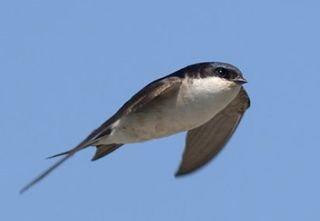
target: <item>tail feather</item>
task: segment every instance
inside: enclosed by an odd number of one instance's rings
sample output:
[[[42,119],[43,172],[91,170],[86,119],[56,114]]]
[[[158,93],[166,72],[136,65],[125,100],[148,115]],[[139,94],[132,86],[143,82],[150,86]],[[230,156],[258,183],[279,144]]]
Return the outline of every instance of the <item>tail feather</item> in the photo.
[[[65,156],[50,167],[43,172],[20,190],[20,194],[24,193],[26,191],[33,186],[43,179],[64,162],[71,157],[77,152],[91,145],[92,145],[92,141],[88,141],[86,140],[82,142],[74,148],[70,150],[53,156],[48,158],[52,158],[58,156],[65,155]]]
[[[112,117],[104,123],[98,128],[91,133],[90,132],[89,136],[85,139],[78,145],[74,148],[65,152],[60,153],[49,157],[47,158],[54,158],[60,156],[64,156],[63,158],[59,160],[54,164],[25,186],[20,190],[20,194],[22,194],[23,193],[36,184],[44,178],[60,165],[79,151],[87,147],[95,144],[101,137],[105,137],[109,135],[111,132],[110,126],[113,122],[115,119],[115,117]],[[98,159],[113,151],[122,145],[123,144],[112,144],[108,145],[104,145],[99,148],[98,149],[93,159],[94,160]]]
[[[107,155],[108,154],[109,154],[117,149],[124,144],[109,144],[107,145],[98,145],[96,146],[97,148],[96,152],[93,158],[92,157],[92,161],[98,160],[99,159]]]
[[[60,153],[47,157],[46,159],[50,159],[60,156],[66,155],[71,153],[72,152],[72,148],[71,150]]]
[[[25,186],[20,190],[20,194],[24,193],[26,191],[40,181],[44,178],[60,165],[74,154],[75,152],[74,153],[66,155],[65,157],[61,159],[53,165],[46,170],[33,180]]]

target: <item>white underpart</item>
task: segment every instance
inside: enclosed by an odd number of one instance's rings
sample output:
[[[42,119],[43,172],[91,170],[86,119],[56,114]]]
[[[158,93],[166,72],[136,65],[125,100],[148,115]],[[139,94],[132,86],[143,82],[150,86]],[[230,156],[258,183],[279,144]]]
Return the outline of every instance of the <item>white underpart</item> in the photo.
[[[113,124],[113,131],[107,138],[100,141],[100,143],[106,144],[115,143],[131,143],[138,142],[166,136],[179,132],[192,129],[204,124],[230,103],[240,91],[240,86],[232,82],[216,77],[206,77],[208,78],[192,79],[185,78],[178,93],[168,99],[159,100],[146,108],[140,112],[130,114],[120,119]]]

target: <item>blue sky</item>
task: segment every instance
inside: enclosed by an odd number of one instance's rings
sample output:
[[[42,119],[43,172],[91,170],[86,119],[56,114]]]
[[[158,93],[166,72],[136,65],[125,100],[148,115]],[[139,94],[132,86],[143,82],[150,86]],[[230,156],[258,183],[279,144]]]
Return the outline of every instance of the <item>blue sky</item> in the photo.
[[[262,220],[320,220],[319,133],[319,97],[320,6],[318,1],[173,1],[165,0],[156,2],[146,1],[0,1],[0,116],[1,120],[0,129],[2,144],[0,157],[1,195],[0,203],[1,209],[0,220],[133,220]],[[240,68],[250,83],[245,86],[253,102],[236,133],[221,154],[205,168],[194,174],[177,180],[173,175],[178,166],[184,146],[184,133],[140,144],[125,145],[122,149],[96,162],[90,162],[95,148],[88,148],[78,154],[38,185],[22,196],[18,194],[19,189],[36,175],[54,162],[44,158],[71,148],[116,111],[130,96],[149,82],[187,65],[202,61],[222,61],[231,63]]]

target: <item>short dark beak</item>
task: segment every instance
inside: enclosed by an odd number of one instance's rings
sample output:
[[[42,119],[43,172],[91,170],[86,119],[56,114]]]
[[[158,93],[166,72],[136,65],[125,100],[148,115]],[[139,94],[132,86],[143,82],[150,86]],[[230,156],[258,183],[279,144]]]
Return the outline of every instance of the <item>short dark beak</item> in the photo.
[[[243,78],[240,78],[232,80],[236,83],[240,84],[241,85],[247,83],[247,80]]]

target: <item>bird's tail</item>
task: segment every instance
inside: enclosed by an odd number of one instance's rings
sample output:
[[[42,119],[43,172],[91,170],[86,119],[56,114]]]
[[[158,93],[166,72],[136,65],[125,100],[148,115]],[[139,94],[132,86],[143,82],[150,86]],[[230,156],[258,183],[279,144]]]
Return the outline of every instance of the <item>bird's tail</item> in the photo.
[[[91,145],[92,144],[87,142],[83,142],[79,144],[79,145],[72,149],[49,157],[47,159],[55,158],[56,157],[65,155],[65,156],[54,164],[25,186],[20,190],[20,194],[24,193],[26,191],[44,178],[64,162],[71,157],[77,152]],[[119,147],[123,145],[124,144],[110,144],[106,145],[96,145],[97,149],[92,161],[94,161],[103,157],[119,148]]]
[[[29,183],[20,190],[20,194],[24,193],[26,191],[44,178],[64,162],[71,157],[77,152],[91,145],[92,143],[85,140],[85,141],[82,142],[74,148],[68,151],[58,154],[48,158],[52,158],[58,156],[65,155],[65,156],[50,167],[43,172]]]
[[[92,157],[92,161],[98,160],[99,159],[107,155],[108,154],[109,154],[117,149],[124,144],[109,144],[107,145],[98,145],[96,146],[97,148],[96,152],[93,158]]]

